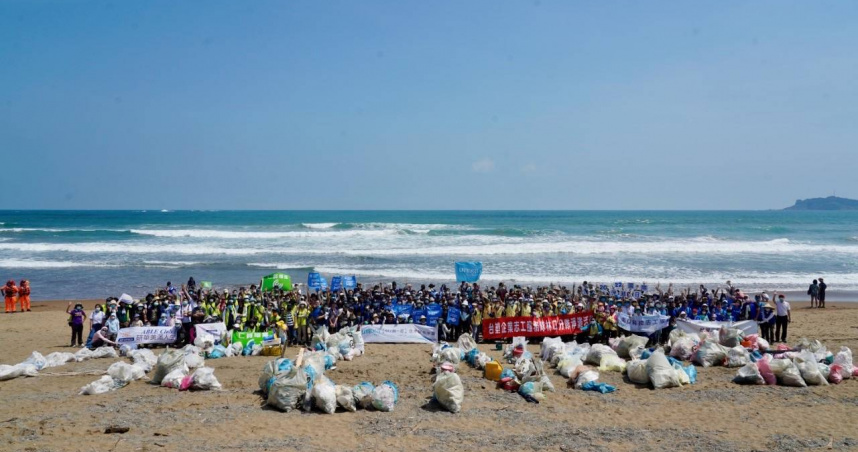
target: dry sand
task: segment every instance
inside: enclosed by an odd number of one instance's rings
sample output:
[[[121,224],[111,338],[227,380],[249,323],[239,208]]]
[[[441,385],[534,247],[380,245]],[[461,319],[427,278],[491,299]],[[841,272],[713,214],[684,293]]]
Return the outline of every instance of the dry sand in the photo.
[[[0,382],[0,450],[59,451],[382,450],[473,450],[488,451],[549,450],[614,451],[680,450],[721,451],[752,450],[858,450],[858,380],[846,380],[840,385],[802,388],[735,385],[731,381],[736,369],[700,368],[696,385],[657,391],[625,383],[619,373],[602,373],[601,380],[619,387],[617,392],[605,395],[568,389],[564,377],[554,374],[551,378],[557,390],[539,405],[526,403],[520,396],[499,391],[476,370],[463,365],[459,372],[467,389],[462,412],[454,416],[426,402],[431,395],[430,346],[367,344],[365,356],[343,363],[328,375],[339,385],[390,379],[400,386],[401,398],[394,412],[361,411],[329,415],[296,411],[287,414],[266,408],[257,392],[257,378],[268,357],[238,357],[207,361],[225,388],[222,392],[179,392],[138,381],[117,391],[99,396],[78,396],[78,390],[98,376],[48,376],[52,372],[104,371],[115,359],[93,360],[45,370],[40,376]],[[65,322],[65,302],[36,302],[33,312],[0,316],[0,363],[15,365],[36,349],[43,354],[68,350],[69,330]],[[795,302],[789,341],[802,337],[819,338],[830,350],[845,345],[858,352],[858,304],[836,303],[825,309],[807,309]],[[103,434],[109,425],[130,426],[128,434]],[[486,343],[479,348],[497,358],[501,355]]]

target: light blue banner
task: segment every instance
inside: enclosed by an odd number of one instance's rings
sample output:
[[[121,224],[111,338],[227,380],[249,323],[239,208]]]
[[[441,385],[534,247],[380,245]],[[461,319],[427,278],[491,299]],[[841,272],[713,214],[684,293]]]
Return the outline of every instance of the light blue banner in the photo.
[[[319,272],[312,272],[308,274],[308,280],[307,284],[309,288],[317,289],[321,288],[321,282],[322,278]]]
[[[431,303],[426,306],[425,310],[426,308],[427,325],[435,326],[437,324],[437,320],[441,317],[442,313],[442,306],[437,303]]]
[[[448,310],[447,317],[446,321],[448,325],[458,326],[460,321],[460,310],[455,307],[449,307]]]
[[[456,278],[458,282],[477,282],[481,276],[482,268],[482,262],[455,262],[455,268]]]
[[[345,289],[355,289],[357,284],[356,278],[353,274],[352,276],[347,276],[343,277],[343,285]]]

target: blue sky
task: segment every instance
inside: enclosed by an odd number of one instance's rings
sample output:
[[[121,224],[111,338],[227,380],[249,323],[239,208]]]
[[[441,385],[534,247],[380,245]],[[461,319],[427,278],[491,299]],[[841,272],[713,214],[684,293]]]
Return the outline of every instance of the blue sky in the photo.
[[[285,2],[110,2],[7,0],[0,3],[0,150],[4,158],[0,208],[401,209],[763,209],[784,207],[801,198],[838,194],[858,198],[858,2],[592,2],[401,1]]]

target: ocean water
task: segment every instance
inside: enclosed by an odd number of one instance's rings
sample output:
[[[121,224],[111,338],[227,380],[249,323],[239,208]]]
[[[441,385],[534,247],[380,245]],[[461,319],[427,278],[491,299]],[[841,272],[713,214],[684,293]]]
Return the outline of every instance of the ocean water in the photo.
[[[99,298],[126,292],[139,297],[170,280],[176,285],[189,278],[214,281],[215,286],[248,284],[277,269],[292,275],[295,282],[306,281],[306,273],[319,270],[323,275],[354,274],[362,281],[395,280],[399,282],[454,281],[453,262],[461,260],[478,260],[484,263],[483,280],[524,283],[640,282],[683,285],[721,284],[730,279],[743,290],[783,290],[803,293],[813,277],[825,276],[831,297],[858,291],[858,212],[710,211],[169,211],[0,211],[0,279],[30,279],[35,299]]]

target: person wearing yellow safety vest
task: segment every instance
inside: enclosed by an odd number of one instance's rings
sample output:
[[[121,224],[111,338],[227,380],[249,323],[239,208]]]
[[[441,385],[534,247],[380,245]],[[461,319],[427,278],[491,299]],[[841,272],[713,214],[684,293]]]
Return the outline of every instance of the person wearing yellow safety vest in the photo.
[[[475,342],[479,341],[479,337],[481,333],[482,315],[483,315],[482,310],[480,304],[475,304],[472,309],[471,318],[471,335]]]
[[[295,321],[298,334],[298,343],[302,345],[309,345],[308,324],[308,318],[311,313],[305,300],[301,300],[296,313]]]

